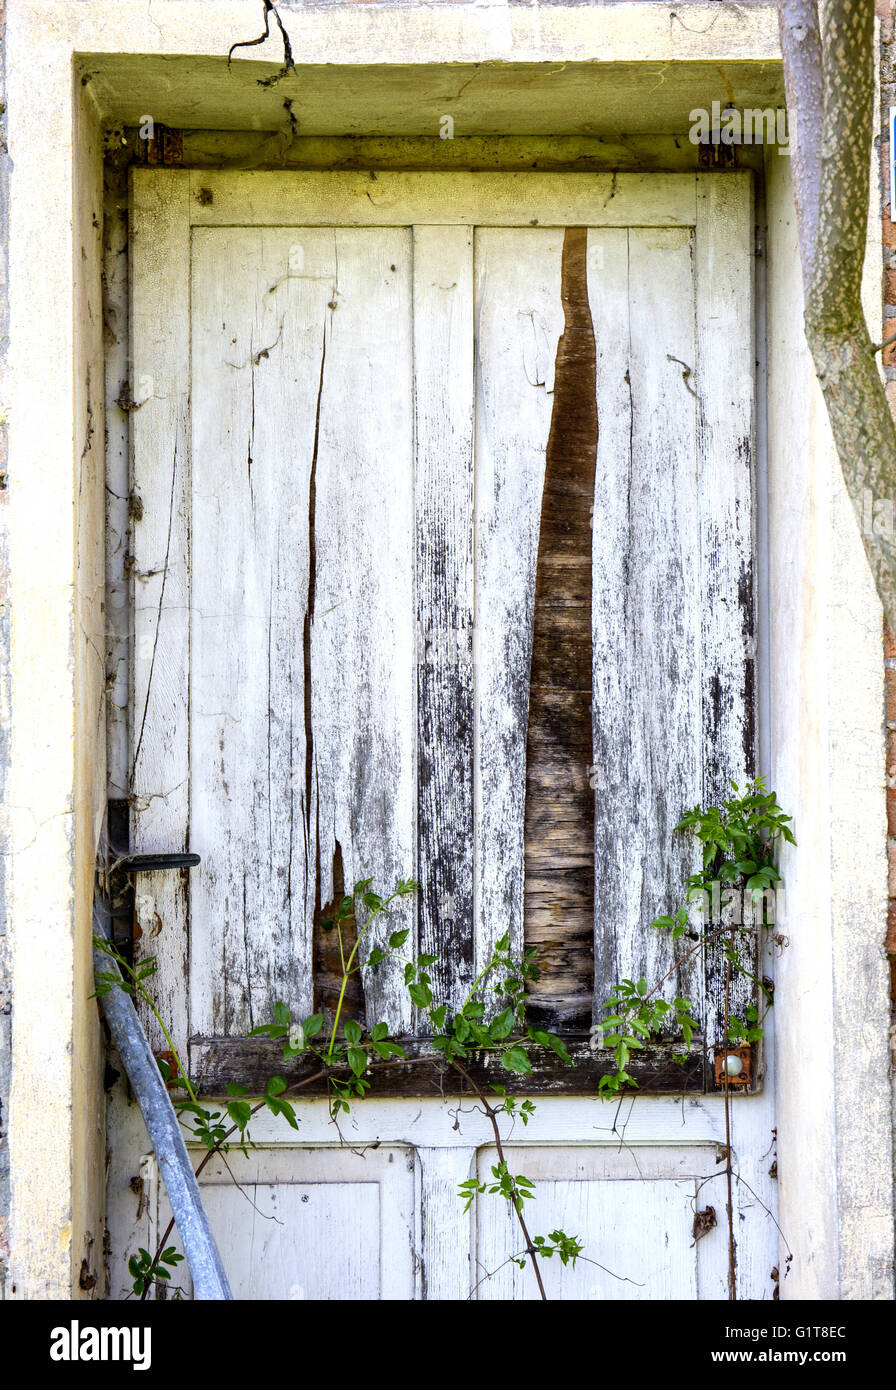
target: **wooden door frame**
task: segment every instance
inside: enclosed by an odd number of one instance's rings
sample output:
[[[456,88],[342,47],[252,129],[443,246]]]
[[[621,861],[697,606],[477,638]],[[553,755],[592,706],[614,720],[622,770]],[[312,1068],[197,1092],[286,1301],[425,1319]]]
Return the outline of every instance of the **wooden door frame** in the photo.
[[[303,173],[134,170],[131,191],[133,450],[141,458],[137,486],[141,519],[134,529],[132,574],[135,604],[132,823],[138,852],[191,849],[189,696],[170,688],[170,674],[189,669],[191,556],[191,381],[189,313],[193,241],[199,229],[239,227],[413,227],[416,283],[423,304],[428,283],[422,271],[429,227],[572,226],[694,228],[696,344],[693,393],[701,403],[695,424],[700,494],[720,498],[719,526],[733,527],[740,507],[754,510],[752,321],[740,311],[753,292],[743,277],[753,222],[751,176],[747,173],[614,174],[445,172]],[[706,735],[736,753],[747,740],[755,748],[754,657],[719,640],[711,603],[699,619],[704,649],[713,655],[703,679]],[[189,1016],[189,988],[180,961],[193,959],[188,930],[190,886],[185,872],[154,876],[143,890],[153,898],[142,924],[165,923],[155,989],[168,1019]],[[442,356],[451,346],[429,341],[415,329],[418,584],[441,454],[427,439],[428,415],[421,406],[438,380],[462,380],[463,363]],[[709,979],[698,1007],[706,1013],[706,1055],[696,1052],[683,1067],[673,1062],[674,1043],[652,1043],[629,1064],[643,1087],[676,1093],[717,1090],[711,1058],[722,1025],[707,1002],[724,994]],[[209,1094],[235,1081],[262,1089],[272,1066],[284,1070],[276,1049],[260,1040],[196,1036],[190,1040],[193,1074],[203,1074]],[[519,1091],[593,1094],[610,1059],[592,1048],[588,1033],[569,1037],[575,1067],[570,1069],[551,1051],[535,1059],[533,1074],[510,1082]],[[436,741],[455,736],[456,720],[433,720],[429,711],[417,720],[417,757],[434,766],[470,762],[469,861],[483,833],[473,824],[473,787],[486,777],[474,758],[472,719],[468,723],[468,748],[438,747]],[[745,559],[739,544],[714,552],[712,570],[722,592],[735,594],[746,583],[740,566],[747,565],[749,602],[742,621],[753,624],[755,554]],[[437,953],[442,943],[437,894],[431,903],[425,871],[418,923],[419,949]],[[389,1073],[386,1094],[432,1093],[432,1067]],[[472,473],[466,525],[451,513],[455,544],[471,554],[461,567],[472,575],[474,519]],[[735,693],[744,684],[744,706],[734,697],[717,730],[709,693],[715,679]],[[471,868],[469,930],[475,941],[479,969],[492,949],[473,913]],[[443,592],[435,595],[435,613],[453,601],[451,567],[436,566]],[[452,678],[466,681],[472,710],[475,700],[472,658],[452,669]],[[473,597],[455,619],[472,643]],[[766,1070],[756,1048],[750,1091],[759,1090]],[[704,969],[725,971],[721,953],[709,950]],[[300,1059],[285,1068],[291,1080],[301,1079],[309,1068]],[[512,950],[522,950],[522,920],[510,929]],[[432,1056],[427,1044],[406,1040],[413,1055]],[[458,419],[452,437],[462,439],[471,422]],[[488,1059],[483,1059],[479,1080],[490,1079]],[[465,272],[456,266],[447,279],[462,280]],[[155,477],[165,496],[148,493]],[[440,826],[432,842],[444,843]],[[183,304],[184,322],[173,310]]]

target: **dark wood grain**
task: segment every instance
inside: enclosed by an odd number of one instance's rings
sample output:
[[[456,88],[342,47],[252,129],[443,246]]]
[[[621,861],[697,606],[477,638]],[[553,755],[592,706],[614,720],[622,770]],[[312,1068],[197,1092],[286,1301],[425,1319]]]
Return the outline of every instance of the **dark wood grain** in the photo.
[[[587,289],[587,228],[568,228],[564,235],[561,288],[565,325],[556,353],[554,397],[547,449],[538,548],[528,715],[525,827],[525,938],[527,946],[538,946],[541,977],[530,993],[532,1017],[566,1029],[584,1026],[590,1021],[593,989],[594,871],[594,796],[587,773],[592,760],[592,621],[591,617],[592,517],[598,432],[595,340]]]
[[[191,1041],[191,1066],[194,1076],[200,1076],[203,1096],[225,1095],[227,1084],[236,1081],[248,1087],[251,1094],[260,1095],[271,1075],[283,1076],[291,1086],[321,1070],[318,1060],[283,1061],[280,1045],[266,1040],[193,1037]],[[470,1055],[462,1064],[479,1086],[502,1084],[513,1094],[562,1094],[596,1097],[599,1077],[614,1070],[609,1049],[593,1054],[586,1036],[580,1033],[567,1038],[573,1066],[564,1065],[553,1052],[536,1050],[532,1053],[533,1073],[522,1077],[505,1071],[495,1056]],[[423,1039],[401,1038],[402,1044],[414,1062],[384,1065],[371,1072],[371,1097],[449,1095],[463,1094],[462,1079]],[[632,1057],[630,1069],[643,1093],[702,1093],[707,1084],[703,1055],[695,1052],[683,1066],[673,1062],[674,1043],[655,1043]],[[300,1092],[309,1097],[325,1094],[327,1085],[322,1077]]]

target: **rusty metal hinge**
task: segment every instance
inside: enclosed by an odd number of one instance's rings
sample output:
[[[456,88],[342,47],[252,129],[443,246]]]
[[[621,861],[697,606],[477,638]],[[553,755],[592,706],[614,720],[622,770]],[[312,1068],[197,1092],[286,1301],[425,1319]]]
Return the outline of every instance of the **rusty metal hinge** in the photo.
[[[729,169],[737,167],[737,146],[733,143],[720,142],[714,143],[700,141],[698,147],[698,167],[702,169]]]
[[[151,133],[146,136],[142,134],[143,126],[138,134],[136,149],[138,162],[150,166],[160,166],[169,167],[183,165],[183,130],[169,127],[159,122],[152,122]]]

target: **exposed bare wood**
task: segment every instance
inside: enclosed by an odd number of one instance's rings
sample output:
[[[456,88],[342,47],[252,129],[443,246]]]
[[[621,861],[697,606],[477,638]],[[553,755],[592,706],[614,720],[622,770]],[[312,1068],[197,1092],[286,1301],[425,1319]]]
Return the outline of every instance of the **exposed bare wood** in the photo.
[[[323,1012],[333,1018],[339,1000],[343,978],[343,959],[349,957],[357,941],[357,924],[354,917],[341,919],[341,944],[335,927],[324,928],[322,921],[332,921],[335,909],[345,892],[341,848],[337,839],[332,870],[333,896],[331,903],[316,906],[313,930],[313,1012]],[[342,999],[342,1018],[364,1020],[365,1004],[360,973],[354,973],[348,981]]]
[[[595,341],[587,288],[587,228],[571,228],[564,233],[560,287],[565,327],[557,345],[551,424],[547,443],[535,584],[526,759],[524,932],[526,944],[538,947],[541,976],[531,992],[532,1017],[572,1029],[590,1020],[592,1009],[594,912],[594,795],[590,785],[592,681],[591,551],[595,461],[598,441]]]

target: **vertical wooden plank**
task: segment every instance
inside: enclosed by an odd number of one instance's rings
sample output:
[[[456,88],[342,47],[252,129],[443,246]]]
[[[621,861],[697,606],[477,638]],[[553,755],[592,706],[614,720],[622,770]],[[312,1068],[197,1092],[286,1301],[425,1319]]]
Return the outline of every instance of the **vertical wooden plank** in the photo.
[[[328,328],[319,412],[315,499],[315,589],[311,634],[311,696],[320,862],[320,902],[330,901],[336,844],[341,846],[346,886],[367,875],[387,889],[416,873],[416,694],[414,597],[415,535],[413,412],[412,237],[410,226],[335,230],[338,276]],[[368,1022],[386,1019],[396,1031],[410,1028],[411,1009],[401,970],[391,963],[364,974]],[[381,945],[397,925],[414,926],[416,904],[407,898],[375,934]]]
[[[434,996],[456,1008],[462,1005],[473,979],[473,603],[473,232],[469,227],[414,227],[414,356],[417,656],[418,851],[420,883],[418,942],[421,952],[440,956],[432,972]]]
[[[311,1011],[311,934],[316,914],[331,901],[340,866],[346,885],[370,875],[385,889],[414,872],[413,466],[411,405],[410,234],[406,229],[197,229],[193,291],[195,424],[194,548],[204,558],[193,579],[194,835],[208,851],[193,894],[193,1024],[201,1033],[243,1034],[283,997],[297,1014]],[[405,1026],[410,1012],[396,970],[382,967],[364,982],[372,1022],[391,1008],[393,1026]]]
[[[599,1022],[609,987],[620,977],[659,979],[675,958],[671,941],[649,927],[652,918],[682,903],[695,849],[672,830],[684,809],[699,797],[702,785],[699,553],[695,399],[691,383],[695,361],[692,253],[690,230],[630,228],[625,252],[615,232],[593,233],[589,280],[598,345],[598,411],[607,428],[598,445],[594,532],[594,778],[596,799],[595,1016]],[[663,993],[700,998],[700,964],[696,960],[669,978]]]
[[[417,1151],[421,1174],[421,1188],[422,1296],[425,1300],[466,1301],[478,1276],[471,1275],[472,1261],[471,1240],[473,1229],[473,1213],[464,1214],[463,1205],[458,1195],[459,1185],[470,1177],[474,1169],[476,1148],[463,1146],[440,1148],[420,1146]]]
[[[513,949],[521,949],[523,941],[525,758],[535,575],[546,447],[551,421],[554,362],[564,319],[560,292],[563,231],[556,229],[504,228],[476,230],[475,243],[477,350],[476,415],[476,626],[474,645],[476,673],[476,965],[481,970],[497,939],[509,931]]]
[[[754,688],[755,630],[753,465],[754,334],[752,282],[752,182],[749,174],[698,177],[696,242],[697,362],[700,547],[702,711],[704,804],[718,804],[732,794],[730,778],[742,785],[755,773],[755,699]],[[724,1043],[724,1003],[726,966],[719,943],[706,947],[707,1046]],[[731,982],[729,1010],[740,1015],[754,996],[754,985],[743,975]],[[755,953],[746,963],[755,973]]]
[[[134,462],[132,715],[130,792],[132,811],[131,841],[135,852],[172,852],[190,849],[189,780],[189,610],[190,601],[189,256],[188,172],[135,171],[132,177],[131,262],[132,441]],[[187,870],[137,877],[137,915],[144,953],[157,955],[158,970],[153,982],[157,1005],[179,1044],[186,1042],[189,956]],[[152,1016],[144,1018],[153,1047],[161,1051],[167,1046]]]
[[[309,489],[314,466],[315,429],[326,329],[336,277],[334,238],[326,230],[195,229],[193,236],[192,312],[193,422],[193,545],[197,560],[193,581],[192,652],[192,834],[204,864],[194,873],[191,909],[193,1026],[204,1034],[239,1034],[270,1017],[271,1005],[281,998],[301,1017],[311,1012],[311,927],[315,905],[316,841],[313,835],[315,800],[306,770],[311,742],[306,716],[305,630],[311,589]]]
[[[588,777],[595,794],[594,1020],[600,1022],[606,997],[617,978],[617,941],[626,931],[630,875],[636,871],[627,847],[627,836],[633,817],[628,782],[630,758],[630,721],[625,716],[629,697],[627,603],[629,576],[630,490],[633,400],[630,353],[628,235],[627,229],[590,229],[588,236],[588,289],[596,338],[598,438],[592,532],[592,570],[593,758]]]

